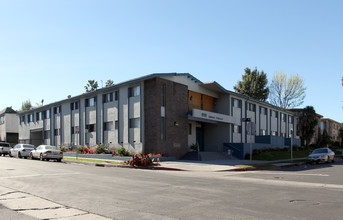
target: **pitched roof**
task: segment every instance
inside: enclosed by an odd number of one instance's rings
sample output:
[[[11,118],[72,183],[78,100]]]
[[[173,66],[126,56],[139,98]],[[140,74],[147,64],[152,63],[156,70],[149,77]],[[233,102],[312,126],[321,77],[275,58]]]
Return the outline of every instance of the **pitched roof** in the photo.
[[[7,113],[16,114],[17,112],[16,111],[11,108],[13,107],[8,107],[6,108],[1,111],[0,110],[0,115]]]

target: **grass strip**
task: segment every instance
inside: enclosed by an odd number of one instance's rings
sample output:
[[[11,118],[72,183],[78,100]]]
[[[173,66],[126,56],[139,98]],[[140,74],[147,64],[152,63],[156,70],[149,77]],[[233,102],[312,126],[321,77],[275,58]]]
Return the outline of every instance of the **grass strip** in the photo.
[[[84,162],[93,163],[106,163],[116,165],[124,165],[124,163],[122,162],[113,161],[105,160],[90,159],[86,158],[79,158],[67,157],[63,157],[63,160],[72,161]]]

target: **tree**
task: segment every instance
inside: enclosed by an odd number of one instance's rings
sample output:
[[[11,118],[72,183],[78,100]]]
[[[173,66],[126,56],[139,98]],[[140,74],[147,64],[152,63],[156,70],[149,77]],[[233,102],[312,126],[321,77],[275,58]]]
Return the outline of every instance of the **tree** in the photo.
[[[248,67],[244,69],[245,73],[246,74],[242,75],[242,80],[237,83],[234,87],[234,90],[238,93],[243,94],[258,100],[261,101],[265,101],[268,97],[269,92],[269,88],[267,86],[268,82],[267,77],[263,70],[262,69],[261,73],[255,68],[251,73],[251,71]]]
[[[32,105],[30,100],[25,100],[27,101],[22,102],[22,105],[21,110],[24,111],[31,110],[32,109]]]
[[[343,122],[340,126],[339,130],[339,134],[340,144],[342,147],[343,139]]]
[[[321,139],[320,144],[324,147],[325,147],[332,142],[332,138],[328,133],[326,129],[322,132],[324,133],[321,135]]]
[[[307,148],[315,132],[315,129],[318,124],[318,121],[316,113],[313,107],[311,106],[307,106],[302,112],[299,118],[299,123],[298,130],[300,134],[301,138],[301,145],[305,145],[305,143]]]
[[[288,78],[287,74],[282,72],[276,72],[273,77],[272,82],[269,88],[270,89],[269,98],[270,103],[279,107],[284,108],[293,108],[299,106],[304,103],[305,93],[304,80],[298,74],[292,75]]]
[[[98,82],[94,80],[88,80],[88,82],[86,86],[85,85],[86,92],[90,92],[95,91],[98,87]]]
[[[109,87],[113,85],[114,85],[114,81],[110,79],[108,79],[105,84],[105,87]]]

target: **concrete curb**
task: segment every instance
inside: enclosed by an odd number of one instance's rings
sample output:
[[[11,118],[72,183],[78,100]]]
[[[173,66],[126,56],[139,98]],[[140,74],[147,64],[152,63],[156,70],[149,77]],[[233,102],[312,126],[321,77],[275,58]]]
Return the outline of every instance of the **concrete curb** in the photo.
[[[103,163],[94,163],[78,161],[69,161],[65,160],[62,162],[67,163],[73,163],[86,165],[102,167],[115,167],[124,168],[139,169],[143,169],[158,170],[162,170],[179,171],[187,171],[185,170],[176,168],[162,167],[157,167],[159,166],[154,167],[148,166],[149,167],[141,166],[137,166],[135,167],[123,165],[118,165]]]
[[[256,167],[242,168],[238,168],[227,170],[225,171],[247,171],[264,170],[268,170],[277,169],[288,168],[292,167],[299,166],[307,164],[307,162],[300,162],[302,163],[297,163],[285,165],[277,166],[260,167]]]

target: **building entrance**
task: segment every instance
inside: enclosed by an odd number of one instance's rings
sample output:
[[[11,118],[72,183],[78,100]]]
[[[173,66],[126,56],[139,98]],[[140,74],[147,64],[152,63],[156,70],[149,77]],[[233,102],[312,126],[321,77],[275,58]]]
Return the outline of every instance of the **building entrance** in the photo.
[[[43,131],[41,130],[37,130],[39,131],[31,131],[30,140],[30,144],[35,145],[33,146],[38,146],[42,144],[43,144]]]

